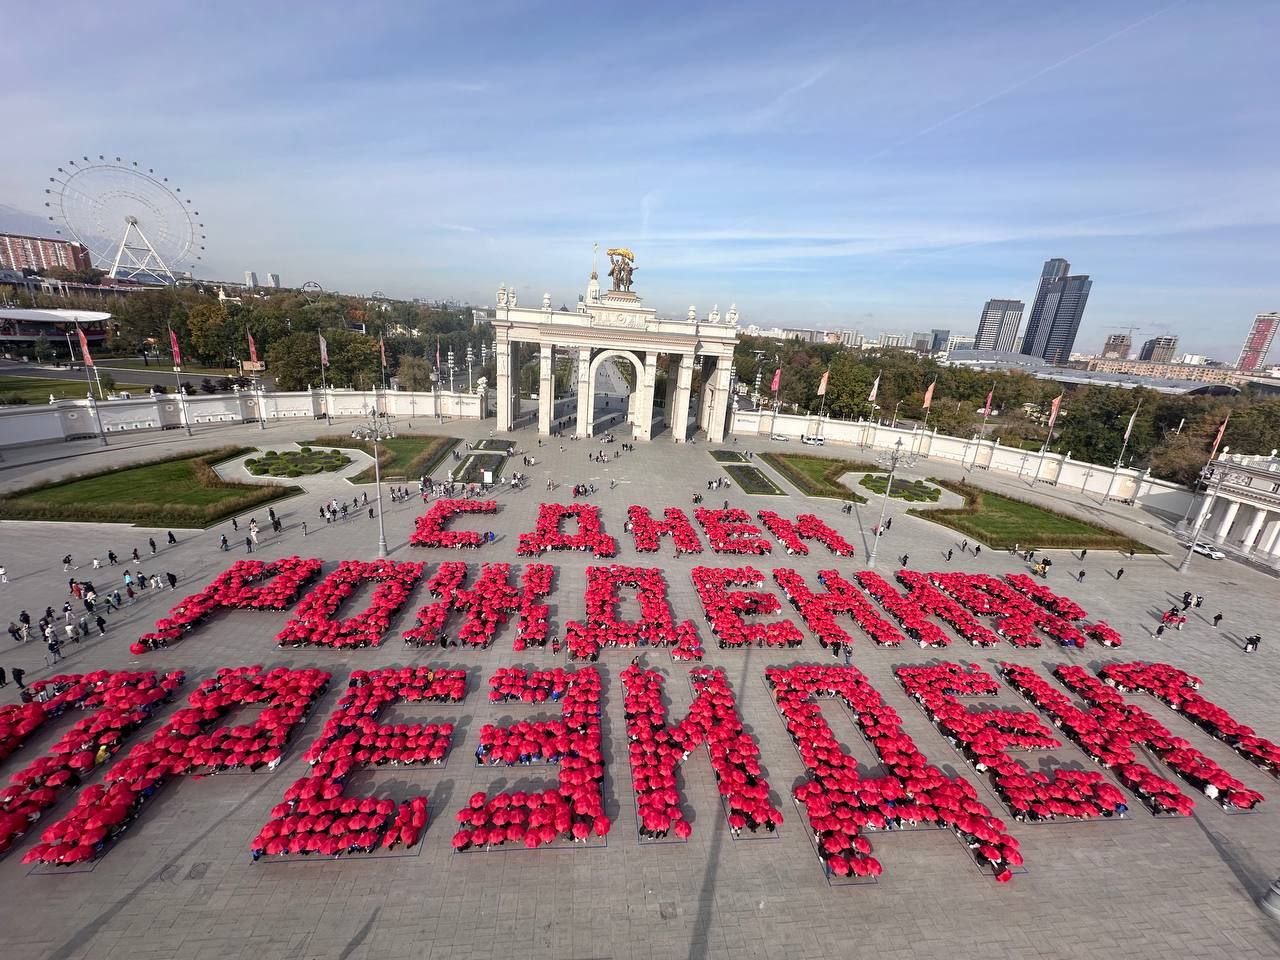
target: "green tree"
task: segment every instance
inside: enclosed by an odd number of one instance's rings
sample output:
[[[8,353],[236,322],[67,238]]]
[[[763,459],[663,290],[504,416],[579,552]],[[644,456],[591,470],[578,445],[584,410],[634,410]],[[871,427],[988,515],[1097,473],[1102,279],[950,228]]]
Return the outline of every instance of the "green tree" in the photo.
[[[215,303],[203,303],[195,306],[190,310],[187,316],[188,337],[198,359],[205,364],[220,364],[230,355],[231,339],[234,334],[228,316],[221,306]]]
[[[395,368],[395,374],[401,388],[412,391],[422,391],[431,389],[430,371],[424,359],[420,357],[405,354],[399,361]]]

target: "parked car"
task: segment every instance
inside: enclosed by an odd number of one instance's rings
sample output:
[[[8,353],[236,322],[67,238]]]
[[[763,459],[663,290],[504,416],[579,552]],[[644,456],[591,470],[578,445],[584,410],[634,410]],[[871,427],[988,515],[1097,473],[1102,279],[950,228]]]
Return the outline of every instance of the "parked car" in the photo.
[[[786,436],[778,433],[774,433],[770,435],[770,439],[774,441],[786,442],[790,439]]]
[[[1198,554],[1217,560],[1223,559],[1227,556],[1224,552],[1208,543],[1196,541],[1191,547],[1192,551]]]
[[[802,444],[819,446],[823,446],[825,442],[825,438],[821,436],[804,434],[801,437]]]

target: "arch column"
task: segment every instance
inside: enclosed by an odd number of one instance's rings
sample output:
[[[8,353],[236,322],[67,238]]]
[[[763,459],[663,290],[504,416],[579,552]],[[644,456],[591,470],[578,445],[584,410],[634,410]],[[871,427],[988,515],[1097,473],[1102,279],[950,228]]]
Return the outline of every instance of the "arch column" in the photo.
[[[1196,520],[1191,529],[1200,529],[1207,520],[1212,510],[1216,497],[1212,494],[1206,494]]]
[[[636,394],[635,422],[633,429],[634,439],[647,441],[651,439],[657,371],[657,353],[648,350],[642,372],[638,379]]]
[[[712,379],[713,386],[709,418],[706,428],[709,443],[720,443],[724,440],[730,393],[731,358],[718,357]]]
[[[498,330],[495,348],[497,409],[496,414],[496,431],[501,432],[508,432],[512,429],[513,421],[512,387],[513,371],[513,344],[507,337],[504,331]]]
[[[1253,517],[1241,542],[1243,549],[1247,552],[1252,552],[1258,536],[1267,517],[1267,511],[1261,507],[1256,507]]]
[[[672,418],[672,429],[674,438],[678,443],[686,441],[688,436],[689,411],[694,363],[694,355],[685,353],[680,355],[676,379],[677,383]]]
[[[1218,540],[1222,540],[1226,538],[1235,520],[1239,510],[1240,505],[1240,501],[1228,501],[1228,508],[1219,525],[1216,536]]]
[[[576,436],[580,438],[590,437],[592,432],[592,415],[591,404],[593,400],[590,375],[591,347],[579,347],[577,353],[577,402],[576,406],[577,420]]]
[[[674,411],[675,394],[678,377],[678,364],[668,363],[665,390],[663,423],[670,429],[674,423],[673,409]]]
[[[1280,546],[1280,516],[1270,520],[1263,532],[1262,538],[1259,543],[1259,552],[1268,555],[1275,553]]]
[[[550,436],[554,414],[555,394],[555,385],[553,367],[553,347],[549,344],[542,344],[539,353],[539,368],[540,372],[538,414],[538,433],[543,436]]]

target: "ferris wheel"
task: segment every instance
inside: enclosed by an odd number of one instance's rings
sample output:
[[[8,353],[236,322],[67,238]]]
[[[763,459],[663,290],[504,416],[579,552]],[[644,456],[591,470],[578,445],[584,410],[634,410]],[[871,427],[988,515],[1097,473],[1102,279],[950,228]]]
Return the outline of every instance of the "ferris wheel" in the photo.
[[[202,259],[205,237],[199,211],[179,186],[137,162],[99,155],[96,160],[86,156],[58,168],[45,190],[48,219],[61,237],[80,243],[90,251],[94,264],[116,279],[175,284],[182,275],[190,274]]]

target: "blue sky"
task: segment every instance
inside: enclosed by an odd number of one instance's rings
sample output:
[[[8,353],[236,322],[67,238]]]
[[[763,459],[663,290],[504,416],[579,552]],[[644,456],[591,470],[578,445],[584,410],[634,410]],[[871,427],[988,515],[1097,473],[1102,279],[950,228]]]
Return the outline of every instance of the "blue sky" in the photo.
[[[589,272],[592,241],[637,252],[636,290],[666,313],[737,303],[744,322],[903,331],[945,326],[969,334],[987,297],[1031,298],[1043,259],[1062,255],[1095,283],[1078,346],[1095,348],[1113,327],[1136,324],[1135,339],[1173,331],[1186,349],[1232,359],[1254,313],[1280,309],[1280,106],[1275,51],[1280,5],[1272,2],[1094,3],[983,2],[539,4],[502,1],[460,4],[60,4],[57,14],[28,15],[4,38],[10,131],[24,134],[0,166],[0,206],[39,213],[46,176],[71,156],[115,152],[167,173],[201,204],[212,274],[278,271],[287,285],[314,279],[330,289],[490,301],[499,282],[517,285],[524,301],[574,302]]]

